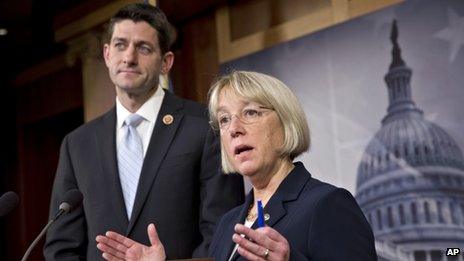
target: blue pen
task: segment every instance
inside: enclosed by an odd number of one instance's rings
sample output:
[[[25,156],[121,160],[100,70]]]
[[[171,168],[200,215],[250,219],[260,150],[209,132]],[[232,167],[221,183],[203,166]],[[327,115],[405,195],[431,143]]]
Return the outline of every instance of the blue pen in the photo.
[[[263,209],[262,202],[261,200],[257,200],[257,213],[258,211],[257,224],[258,228],[266,226],[265,225],[264,214]]]

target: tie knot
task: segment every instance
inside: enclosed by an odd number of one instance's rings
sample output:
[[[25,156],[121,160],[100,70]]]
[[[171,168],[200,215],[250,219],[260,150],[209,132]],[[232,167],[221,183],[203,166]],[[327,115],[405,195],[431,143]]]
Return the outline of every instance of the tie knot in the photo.
[[[127,125],[131,125],[129,126],[135,127],[139,125],[142,122],[143,118],[143,117],[137,114],[132,114],[126,118],[125,123]]]

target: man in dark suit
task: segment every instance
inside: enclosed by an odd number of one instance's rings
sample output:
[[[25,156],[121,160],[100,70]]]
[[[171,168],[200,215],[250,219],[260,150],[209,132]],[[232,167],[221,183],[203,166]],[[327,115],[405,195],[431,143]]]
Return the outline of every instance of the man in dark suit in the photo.
[[[95,237],[109,230],[118,232],[139,242],[149,244],[146,229],[148,224],[155,222],[159,237],[163,241],[167,257],[171,259],[205,255],[217,222],[223,213],[242,202],[243,190],[241,177],[221,175],[219,164],[219,151],[218,140],[209,126],[205,108],[199,104],[181,99],[158,87],[159,75],[168,73],[173,63],[174,55],[169,50],[170,40],[169,23],[160,9],[146,4],[132,4],[121,9],[110,21],[109,32],[110,40],[104,47],[104,56],[110,77],[116,88],[116,106],[102,116],[80,127],[66,136],[63,141],[51,199],[50,216],[55,213],[65,192],[71,189],[79,189],[84,197],[83,206],[61,217],[49,230],[44,249],[46,260],[100,260],[101,253],[96,248]]]

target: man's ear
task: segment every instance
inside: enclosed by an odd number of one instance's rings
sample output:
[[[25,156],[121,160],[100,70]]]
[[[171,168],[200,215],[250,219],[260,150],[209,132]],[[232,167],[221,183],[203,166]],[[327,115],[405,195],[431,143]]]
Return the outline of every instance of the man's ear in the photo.
[[[109,57],[109,50],[110,48],[109,44],[104,44],[103,49],[103,56],[106,64],[108,67]]]
[[[170,70],[172,67],[174,60],[174,54],[170,51],[169,51],[165,53],[163,57],[162,64],[161,73],[163,74],[167,74]]]

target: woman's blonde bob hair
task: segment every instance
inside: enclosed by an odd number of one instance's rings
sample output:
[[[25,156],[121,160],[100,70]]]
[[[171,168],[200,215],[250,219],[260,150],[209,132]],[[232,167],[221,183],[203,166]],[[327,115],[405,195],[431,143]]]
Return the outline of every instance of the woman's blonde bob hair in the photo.
[[[310,143],[310,133],[305,114],[299,102],[295,96],[287,86],[279,80],[271,76],[257,72],[241,71],[235,71],[220,77],[213,84],[208,94],[210,121],[214,129],[218,129],[218,123],[217,112],[219,104],[219,97],[222,91],[226,89],[233,91],[234,94],[247,100],[258,103],[265,107],[273,109],[277,114],[283,127],[284,135],[284,143],[282,147],[282,157],[287,157],[293,159],[309,149]],[[229,159],[221,141],[221,160],[223,171],[226,173],[236,172]]]

